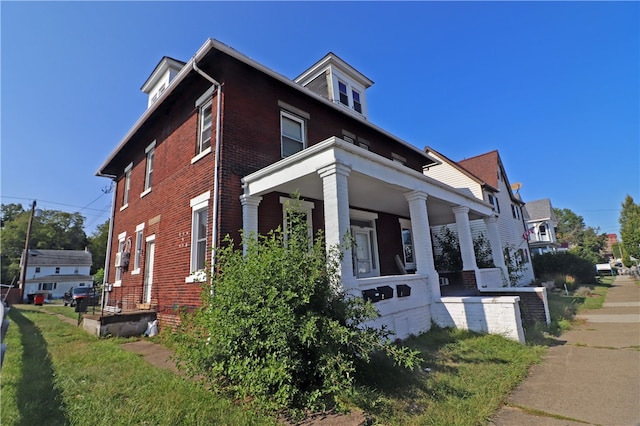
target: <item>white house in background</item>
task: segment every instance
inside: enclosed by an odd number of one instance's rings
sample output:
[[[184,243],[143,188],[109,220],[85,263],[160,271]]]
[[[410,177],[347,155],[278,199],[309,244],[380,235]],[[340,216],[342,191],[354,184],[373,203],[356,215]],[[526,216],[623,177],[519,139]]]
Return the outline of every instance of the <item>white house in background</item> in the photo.
[[[515,261],[524,267],[522,275],[518,281],[518,286],[528,285],[535,280],[527,240],[524,236],[526,230],[522,212],[523,203],[513,192],[503,165],[497,150],[456,162],[427,146],[425,151],[436,163],[424,167],[424,174],[487,202],[493,206],[492,217],[470,220],[472,238],[476,239],[481,233],[490,242],[500,241],[503,247],[497,248],[492,247],[492,252],[515,255]],[[501,279],[481,279],[478,283],[478,287],[487,287],[489,283],[508,283],[507,265],[504,256],[493,256],[494,265],[502,271]],[[449,224],[448,227],[458,234],[456,224]],[[437,235],[441,228],[433,227],[432,232]],[[492,273],[488,270],[480,270],[481,275]],[[495,229],[499,232],[498,236],[490,235]],[[486,226],[493,221],[497,226]]]
[[[93,287],[93,276],[89,274],[92,263],[92,254],[87,250],[52,250],[30,249],[29,254],[24,291],[24,299],[28,301],[28,295],[44,292],[49,293],[51,299],[62,298],[65,292],[69,291],[72,287]]]
[[[556,234],[557,220],[552,207],[550,199],[546,198],[525,203],[523,210],[524,216],[528,229],[527,233],[530,247],[533,254],[556,253],[560,245],[557,240]]]

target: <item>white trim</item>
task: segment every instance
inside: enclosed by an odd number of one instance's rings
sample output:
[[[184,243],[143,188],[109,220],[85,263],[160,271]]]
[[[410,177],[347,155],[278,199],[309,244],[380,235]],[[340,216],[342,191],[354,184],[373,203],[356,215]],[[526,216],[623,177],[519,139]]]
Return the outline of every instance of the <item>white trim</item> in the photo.
[[[140,194],[140,198],[142,198],[151,192],[152,192],[152,188],[149,188],[145,190]]]
[[[141,269],[140,268],[142,259],[137,257],[139,251],[140,255],[142,257],[142,248],[143,238],[140,238],[140,241],[138,241],[138,234],[140,233],[141,237],[143,236],[142,232],[145,227],[145,222],[141,222],[143,223],[136,225],[135,236],[135,243],[133,259],[134,264],[134,268],[131,272],[131,275],[135,275],[140,274]],[[135,267],[137,262],[137,268]]]
[[[198,108],[202,107],[208,101],[212,100],[213,94],[216,89],[216,86],[211,86],[208,90],[195,101],[195,107]]]
[[[115,256],[119,256],[122,250],[121,249],[121,244],[123,249],[126,243],[127,232],[125,231],[119,234],[118,235],[118,249]],[[122,271],[119,267],[115,267],[116,270],[116,274],[114,282],[114,287],[120,287],[122,284]]]
[[[195,197],[190,200],[190,207],[193,209],[197,209],[201,208],[200,204],[207,202],[210,198],[211,191],[208,191]]]
[[[156,237],[155,234],[153,234],[145,238],[145,242],[148,242],[155,241]]]
[[[156,147],[156,140],[153,141],[153,142],[148,145],[145,149],[145,154],[147,154],[153,149]]]
[[[377,213],[359,210],[349,208],[350,219],[351,218],[369,220],[370,220],[374,221],[379,218]]]
[[[279,100],[278,101],[278,106],[282,109],[286,110],[307,120],[310,120],[311,117],[309,113],[289,104],[283,101]]]
[[[212,149],[210,145],[209,147],[199,153],[191,159],[191,164],[193,164],[197,162],[199,160],[212,152]]]

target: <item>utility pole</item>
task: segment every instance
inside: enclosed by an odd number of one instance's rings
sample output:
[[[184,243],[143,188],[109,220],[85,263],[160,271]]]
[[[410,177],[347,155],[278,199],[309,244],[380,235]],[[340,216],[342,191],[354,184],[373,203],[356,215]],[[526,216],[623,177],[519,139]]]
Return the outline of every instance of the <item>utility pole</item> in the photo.
[[[36,202],[34,199],[32,206],[25,242],[25,247],[23,255],[23,259],[20,277],[19,289],[20,299],[20,303],[22,303],[24,298],[24,293],[26,277],[26,273],[28,261],[30,236],[34,216],[36,207]]]

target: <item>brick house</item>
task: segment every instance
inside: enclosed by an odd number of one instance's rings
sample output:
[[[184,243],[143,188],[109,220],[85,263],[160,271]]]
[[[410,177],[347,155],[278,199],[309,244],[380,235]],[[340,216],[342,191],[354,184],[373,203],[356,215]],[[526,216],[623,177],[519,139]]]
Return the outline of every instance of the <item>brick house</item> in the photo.
[[[376,304],[382,316],[375,323],[388,325],[398,338],[428,330],[433,321],[502,333],[523,341],[517,297],[494,297],[495,312],[480,303],[476,314],[482,320],[461,322],[448,313],[434,265],[430,227],[454,223],[461,232],[460,242],[463,259],[474,257],[469,221],[494,217],[493,206],[486,201],[429,176],[423,170],[435,161],[421,150],[368,121],[366,91],[372,81],[331,52],[292,81],[222,43],[209,39],[187,63],[164,57],[143,86],[150,105],[96,172],[115,181],[110,240],[105,268],[105,311],[118,312],[140,309],[154,309],[162,325],[177,323],[180,309],[198,307],[204,271],[211,260],[211,247],[216,248],[226,234],[240,241],[240,231],[264,233],[284,224],[283,207],[292,192],[300,193],[311,229],[323,229],[328,244],[336,244],[349,231],[357,243],[354,250],[347,250],[340,269],[344,290],[356,295],[387,294]],[[487,221],[493,248],[501,247],[500,235],[492,220]],[[474,283],[481,278],[476,267],[465,272]]]

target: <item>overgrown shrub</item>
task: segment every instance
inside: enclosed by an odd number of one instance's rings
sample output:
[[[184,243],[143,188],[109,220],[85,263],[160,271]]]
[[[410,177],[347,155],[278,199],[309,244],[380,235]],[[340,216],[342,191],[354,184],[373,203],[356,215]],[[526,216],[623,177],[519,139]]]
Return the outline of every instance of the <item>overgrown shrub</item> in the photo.
[[[534,270],[537,277],[546,277],[553,278],[558,274],[572,277],[578,282],[582,284],[596,283],[595,272],[595,264],[592,263],[572,253],[566,252],[562,253],[549,253],[537,255],[532,258]]]
[[[177,335],[177,352],[179,363],[188,373],[206,378],[216,389],[228,391],[238,398],[251,400],[268,409],[321,409],[337,403],[341,394],[352,388],[356,369],[376,352],[386,353],[402,366],[412,367],[421,361],[417,351],[389,343],[390,332],[369,327],[364,324],[378,315],[371,302],[344,294],[338,273],[342,254],[338,246],[327,251],[321,234],[317,235],[312,243],[309,238],[306,218],[298,209],[287,208],[286,232],[274,231],[265,236],[244,235],[248,250],[244,256],[228,238],[216,254],[216,271],[209,285],[204,286],[202,308],[184,317]]]
[[[439,233],[433,235],[434,241],[439,249],[439,251],[434,257],[435,266],[438,271],[462,271],[463,267],[458,234],[446,226],[441,229]],[[482,233],[472,240],[476,259],[476,263],[479,268],[491,268],[495,267],[489,240]]]

